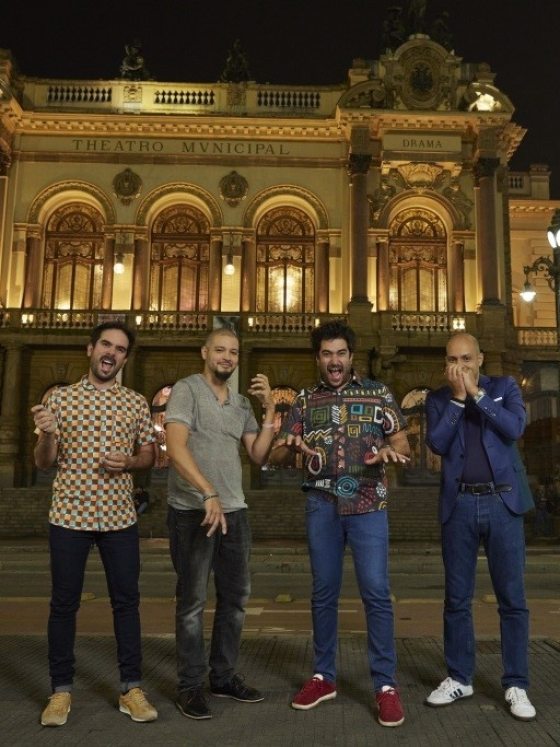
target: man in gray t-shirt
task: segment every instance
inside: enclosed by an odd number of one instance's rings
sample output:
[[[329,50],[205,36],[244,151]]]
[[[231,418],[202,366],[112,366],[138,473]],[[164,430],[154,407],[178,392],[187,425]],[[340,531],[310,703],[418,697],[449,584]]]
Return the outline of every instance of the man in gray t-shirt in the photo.
[[[218,494],[224,512],[247,508],[242,487],[242,473],[239,453],[240,441],[245,434],[258,434],[259,429],[248,398],[231,391],[225,405],[220,405],[213,390],[203,374],[195,374],[177,382],[174,386],[166,410],[166,424],[182,422],[190,431],[189,444],[193,459]],[[183,479],[172,464],[169,471],[168,494],[169,504],[177,509],[201,509],[201,492],[189,482]]]
[[[242,470],[239,450],[242,443],[253,463],[262,464],[266,462],[274,434],[274,404],[267,377],[259,373],[252,379],[248,392],[257,398],[266,411],[260,430],[248,398],[231,390],[227,383],[239,361],[239,340],[231,329],[219,329],[210,334],[201,350],[204,365],[203,372],[183,379],[174,385],[166,410],[166,430],[167,452],[170,459],[168,505],[168,521],[171,555],[177,575],[176,608],[176,643],[178,678],[177,706],[183,715],[196,719],[209,719],[211,715],[203,690],[203,683],[209,666],[210,692],[217,697],[227,697],[244,702],[258,702],[264,698],[259,691],[245,684],[242,677],[235,672],[246,606],[250,593],[249,559],[251,539],[245,499],[242,487]],[[216,589],[216,607],[208,664],[205,653],[203,614],[211,571]]]

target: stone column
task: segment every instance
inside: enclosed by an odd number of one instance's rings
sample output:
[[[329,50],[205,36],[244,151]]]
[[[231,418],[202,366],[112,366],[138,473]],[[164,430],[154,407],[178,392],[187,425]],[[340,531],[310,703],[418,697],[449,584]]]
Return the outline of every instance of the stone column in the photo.
[[[149,309],[150,271],[150,267],[149,244],[147,238],[136,238],[134,242],[135,251],[133,283],[132,306],[133,310],[145,310]]]
[[[114,269],[115,238],[106,235],[104,244],[103,273],[103,280],[101,306],[102,310],[110,310],[112,307],[112,300]]]
[[[242,244],[242,266],[241,289],[241,312],[248,312],[256,310],[256,241],[252,238],[244,238]]]
[[[38,308],[41,304],[42,277],[41,272],[41,248],[42,244],[40,236],[36,233],[27,236],[26,243],[26,256],[25,279],[22,307],[26,309],[31,308]]]
[[[216,312],[221,310],[222,274],[222,254],[223,242],[221,237],[211,238],[209,260],[209,297],[208,302],[210,311]]]
[[[321,239],[316,242],[315,255],[315,311],[318,313],[328,313],[329,309],[329,243],[328,239]]]
[[[126,363],[122,371],[122,384],[137,391],[141,391],[137,360],[142,360],[142,354],[137,344],[133,348],[127,359]]]
[[[351,260],[351,280],[352,284],[351,303],[369,303],[367,291],[368,285],[368,274],[367,270],[368,248],[369,206],[367,196],[367,176],[371,162],[371,155],[351,153],[349,157],[348,167],[350,194],[350,238]]]
[[[2,391],[0,429],[0,487],[17,487],[19,482],[21,469],[20,456],[21,425],[28,422],[28,412],[21,413],[22,377],[22,359],[23,347],[14,343],[8,343],[5,347],[5,354],[2,381]]]
[[[496,227],[495,172],[500,160],[496,158],[480,158],[475,167],[476,188],[477,238],[477,258],[479,274],[482,286],[482,304],[492,305],[501,304],[499,291],[497,234]]]
[[[453,250],[450,257],[451,265],[449,275],[452,285],[450,289],[451,293],[452,307],[453,312],[463,313],[465,309],[464,280],[464,243],[461,241],[455,241],[453,245]]]
[[[388,311],[390,303],[390,283],[389,260],[389,250],[388,241],[377,241],[377,311]]]

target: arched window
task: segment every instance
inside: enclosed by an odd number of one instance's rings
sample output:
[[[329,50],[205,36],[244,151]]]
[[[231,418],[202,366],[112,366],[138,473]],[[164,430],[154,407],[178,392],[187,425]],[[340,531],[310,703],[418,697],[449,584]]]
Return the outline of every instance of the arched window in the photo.
[[[412,390],[406,394],[401,403],[401,409],[407,420],[407,435],[411,450],[410,468],[406,470],[405,481],[411,483],[420,483],[431,482],[430,477],[440,473],[441,465],[441,458],[430,450],[425,441],[426,427],[425,400],[430,390],[424,386]]]
[[[165,416],[166,406],[172,390],[172,385],[168,385],[161,388],[155,395],[152,400],[151,409],[152,419],[156,433],[156,455],[153,470],[164,470],[168,467],[169,461],[166,451]]]
[[[57,309],[92,309],[101,307],[101,298],[104,246],[104,227],[102,215],[90,206],[79,203],[71,203],[54,211],[47,224],[43,280],[42,307]]]
[[[390,309],[397,311],[447,311],[447,244],[445,227],[440,219],[431,211],[414,209],[402,211],[391,224],[389,240],[390,290]]]
[[[150,306],[151,310],[172,311],[204,311],[208,310],[209,282],[210,227],[208,221],[201,211],[191,206],[180,205],[167,208],[160,213],[153,224],[151,240],[151,263]]]
[[[287,386],[277,386],[272,388],[271,392],[275,404],[274,435],[278,434],[285,416],[297,395],[297,391],[291,387]],[[303,465],[303,459],[301,453],[298,452],[295,456],[295,464],[289,467],[278,467],[265,464],[261,469],[266,473],[267,483],[283,482],[282,473],[295,468],[299,473]]]
[[[47,469],[35,470],[34,475],[34,484],[39,485],[51,485],[57,471],[57,466],[56,464]],[[68,383],[58,383],[52,385],[47,388],[41,397],[40,403],[44,405],[48,397],[59,388],[68,386]]]
[[[312,222],[304,212],[295,208],[274,208],[267,212],[260,221],[257,227],[257,292],[256,311],[276,313],[314,313],[314,278],[315,230]]]

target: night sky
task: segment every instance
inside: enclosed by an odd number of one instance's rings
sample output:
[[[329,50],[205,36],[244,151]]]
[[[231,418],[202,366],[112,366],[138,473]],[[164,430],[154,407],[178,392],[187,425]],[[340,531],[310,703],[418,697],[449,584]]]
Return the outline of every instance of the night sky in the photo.
[[[258,82],[294,84],[336,84],[344,82],[354,58],[376,59],[381,53],[381,29],[387,6],[408,4],[406,0],[341,0],[334,4],[323,0],[206,0],[139,0],[136,4],[126,0],[91,0],[87,3],[48,0],[32,11],[25,0],[4,1],[0,17],[0,47],[10,49],[23,74],[36,77],[102,79],[118,78],[125,45],[137,37],[142,43],[146,66],[154,79],[165,82],[217,82],[234,39],[239,38],[248,58],[252,78]],[[446,9],[449,13],[455,53],[468,62],[488,62],[496,75],[495,84],[510,97],[515,107],[514,122],[529,130],[510,165],[515,170],[526,170],[531,163],[547,163],[552,171],[552,197],[560,199],[560,0],[428,0],[426,18],[428,23]]]

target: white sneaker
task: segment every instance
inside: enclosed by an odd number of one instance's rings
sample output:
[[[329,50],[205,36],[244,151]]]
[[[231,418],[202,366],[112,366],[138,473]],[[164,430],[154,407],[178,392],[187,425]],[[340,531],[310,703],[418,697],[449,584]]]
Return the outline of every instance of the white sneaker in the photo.
[[[470,685],[466,685],[454,680],[448,676],[438,687],[430,693],[425,702],[431,706],[442,706],[450,704],[459,699],[472,696],[473,694],[473,687]]]
[[[510,713],[516,718],[520,720],[527,721],[535,719],[536,715],[536,710],[530,701],[525,690],[517,687],[510,687],[505,692],[505,699],[510,708]]]

